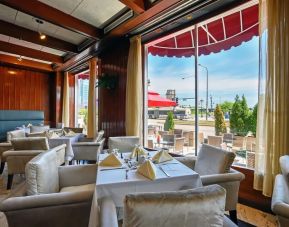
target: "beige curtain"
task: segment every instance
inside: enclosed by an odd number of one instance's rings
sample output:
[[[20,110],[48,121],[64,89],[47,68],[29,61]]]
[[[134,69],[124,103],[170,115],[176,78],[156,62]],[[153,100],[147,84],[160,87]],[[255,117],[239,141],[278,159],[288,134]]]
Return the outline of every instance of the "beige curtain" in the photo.
[[[70,100],[69,93],[69,76],[68,72],[65,72],[64,77],[63,95],[63,101],[62,118],[62,123],[63,123],[65,127],[69,127],[69,98]]]
[[[289,40],[288,36],[289,32],[289,0],[260,0],[260,75],[259,96],[258,111],[257,134],[257,147],[255,163],[254,188],[261,191],[266,196],[272,196],[275,175],[280,172],[279,159],[281,155],[289,154],[289,107],[288,103],[289,99]]]
[[[127,70],[126,98],[126,136],[141,136],[142,128],[142,119],[143,99],[142,76],[142,67],[141,44],[141,36],[136,36],[130,39],[130,46],[128,59]]]
[[[92,58],[89,62],[89,82],[88,101],[88,106],[87,125],[87,137],[90,138],[96,138],[97,129],[96,128],[96,87],[97,67],[97,60],[96,58]]]

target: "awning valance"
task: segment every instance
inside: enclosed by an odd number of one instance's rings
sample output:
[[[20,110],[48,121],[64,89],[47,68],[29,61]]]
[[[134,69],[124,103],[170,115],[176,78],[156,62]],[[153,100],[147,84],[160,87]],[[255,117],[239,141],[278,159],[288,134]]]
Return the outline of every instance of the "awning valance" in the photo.
[[[223,50],[227,50],[240,45],[244,42],[251,40],[254,36],[258,36],[258,3],[255,1],[251,1],[243,5],[216,17],[202,23],[198,24],[198,37],[199,55],[208,55],[211,53],[217,53]],[[195,33],[194,26],[183,31],[171,35],[152,43],[148,50],[149,53],[155,56],[180,57],[190,57],[194,55],[195,49],[194,45]]]

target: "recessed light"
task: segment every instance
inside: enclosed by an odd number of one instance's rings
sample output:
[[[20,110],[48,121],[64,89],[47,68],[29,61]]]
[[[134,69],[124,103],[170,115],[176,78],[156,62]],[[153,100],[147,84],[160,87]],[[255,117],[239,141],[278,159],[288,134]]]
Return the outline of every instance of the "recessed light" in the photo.
[[[39,33],[39,36],[41,40],[45,40],[46,39],[46,35],[42,33]]]
[[[15,75],[17,73],[14,71],[9,70],[8,73],[8,74]]]

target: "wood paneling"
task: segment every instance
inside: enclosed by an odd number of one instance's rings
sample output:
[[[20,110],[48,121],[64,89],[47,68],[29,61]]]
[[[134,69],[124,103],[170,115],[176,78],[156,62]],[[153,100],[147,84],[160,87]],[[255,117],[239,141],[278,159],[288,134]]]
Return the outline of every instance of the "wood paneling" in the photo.
[[[44,111],[45,118],[45,122],[49,124],[51,120],[51,103],[50,96],[52,89],[52,82],[53,76],[46,73],[4,66],[0,66],[0,110],[39,110]]]
[[[100,57],[101,62],[99,67],[100,75],[103,73],[111,75],[117,75],[119,78],[118,83],[118,87],[114,90],[110,90],[102,88],[98,88],[99,94],[99,106],[99,130],[103,129],[107,138],[111,136],[125,136],[125,107],[126,85],[127,69],[127,65],[129,46],[129,41],[126,39],[121,42],[119,42],[117,46],[107,50]]]
[[[233,168],[240,172],[241,172],[245,175],[245,179],[241,182],[239,192],[239,202],[245,205],[261,210],[265,212],[271,213],[271,198],[263,196],[261,192],[253,189],[254,174],[254,170],[246,168],[235,166],[233,166]]]

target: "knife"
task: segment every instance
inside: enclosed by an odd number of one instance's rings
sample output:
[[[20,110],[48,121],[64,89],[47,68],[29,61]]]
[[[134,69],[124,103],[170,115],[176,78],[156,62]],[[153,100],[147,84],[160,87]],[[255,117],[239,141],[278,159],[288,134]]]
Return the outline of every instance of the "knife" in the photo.
[[[167,177],[171,177],[170,176],[162,167],[163,166],[159,166],[159,168]]]
[[[102,169],[100,171],[115,170],[120,169],[125,169],[125,167],[120,167],[116,168]]]

